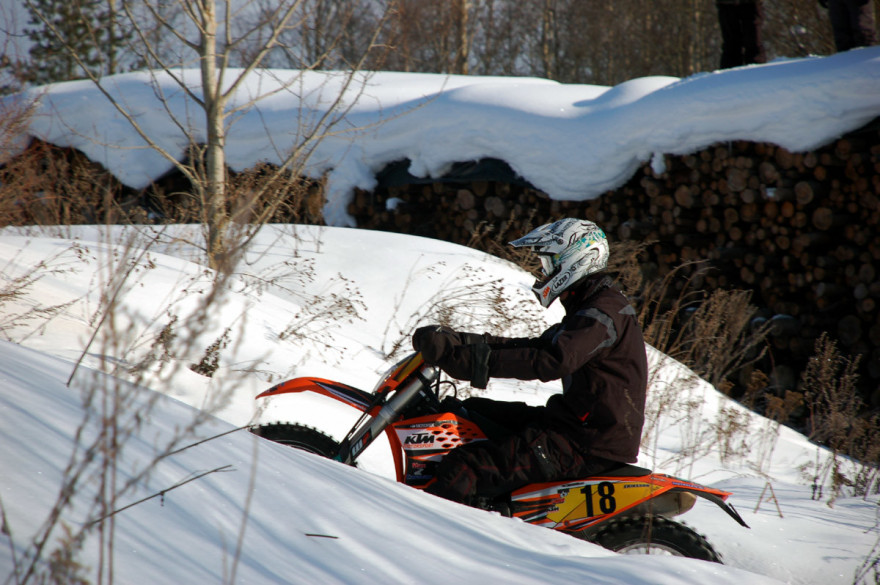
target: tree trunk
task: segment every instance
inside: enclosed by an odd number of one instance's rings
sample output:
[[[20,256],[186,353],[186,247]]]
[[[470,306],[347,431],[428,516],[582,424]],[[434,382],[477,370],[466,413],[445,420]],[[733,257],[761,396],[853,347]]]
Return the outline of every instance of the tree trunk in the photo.
[[[204,183],[202,190],[205,203],[207,238],[207,254],[210,267],[216,270],[222,269],[222,259],[225,250],[224,239],[228,217],[226,208],[224,103],[217,65],[217,28],[216,7],[213,0],[208,0],[204,5],[202,41],[200,45],[200,63],[207,138],[205,149]]]
[[[555,4],[555,0],[545,0],[542,22],[541,51],[544,70],[544,75],[549,79],[555,79],[556,67],[555,68],[556,55],[555,43],[556,37]]]
[[[458,10],[458,17],[457,15],[459,37],[456,55],[456,60],[455,73],[463,75],[469,75],[469,69],[470,42],[469,33],[469,0],[458,0],[457,6]]]

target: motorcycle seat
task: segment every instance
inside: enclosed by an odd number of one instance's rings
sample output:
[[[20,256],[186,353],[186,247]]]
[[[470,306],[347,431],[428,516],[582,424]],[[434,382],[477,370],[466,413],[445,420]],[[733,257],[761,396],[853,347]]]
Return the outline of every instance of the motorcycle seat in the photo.
[[[653,472],[649,469],[629,464],[622,464],[621,466],[612,468],[598,475],[607,476],[630,477],[640,477],[649,475]]]

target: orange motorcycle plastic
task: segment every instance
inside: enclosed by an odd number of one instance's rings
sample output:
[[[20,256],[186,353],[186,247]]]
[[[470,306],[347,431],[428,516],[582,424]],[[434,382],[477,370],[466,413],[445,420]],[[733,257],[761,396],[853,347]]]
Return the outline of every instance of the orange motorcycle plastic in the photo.
[[[748,526],[727,500],[731,493],[632,465],[623,465],[602,475],[527,485],[503,497],[486,499],[484,507],[537,525],[564,532],[623,553],[671,554],[719,562],[721,557],[702,535],[672,518],[688,512],[700,498],[715,503],[741,526]],[[353,465],[359,454],[384,432],[391,446],[397,481],[421,490],[429,484],[437,465],[451,450],[474,441],[487,440],[487,433],[453,395],[440,399],[440,371],[426,364],[417,352],[394,364],[370,393],[342,383],[319,378],[298,378],[281,383],[258,395],[259,399],[300,392],[313,392],[351,406],[363,414],[340,442],[318,430],[300,423],[282,422],[261,425],[251,429],[256,435]]]

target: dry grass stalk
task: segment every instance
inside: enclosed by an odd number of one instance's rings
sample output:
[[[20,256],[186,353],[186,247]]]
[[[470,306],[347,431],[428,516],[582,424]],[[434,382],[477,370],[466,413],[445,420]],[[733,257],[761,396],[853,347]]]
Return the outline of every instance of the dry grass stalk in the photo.
[[[831,457],[824,462],[818,460],[814,474],[814,485],[821,486],[830,480],[831,490],[830,502],[834,501],[847,487],[860,496],[876,492],[879,486],[877,480],[880,467],[880,416],[859,415],[865,410],[856,385],[858,376],[856,372],[860,357],[845,357],[840,354],[836,344],[824,333],[815,343],[815,352],[802,375],[802,384],[809,415],[809,438],[827,446],[831,451]]]
[[[131,200],[125,201],[121,184],[101,166],[88,160],[82,153],[72,149],[63,149],[34,140],[24,151],[0,168],[0,225],[43,225],[109,224],[145,221],[147,215]]]
[[[693,369],[699,376],[721,390],[730,389],[729,379],[742,368],[755,362],[763,355],[762,345],[769,332],[769,326],[750,328],[750,321],[756,310],[750,303],[751,292],[739,290],[730,291],[718,289],[708,293],[700,288],[703,277],[710,268],[700,262],[687,262],[677,267],[658,280],[645,280],[637,258],[650,243],[634,244],[627,242],[612,249],[609,271],[616,274],[618,284],[636,306],[647,343]]]

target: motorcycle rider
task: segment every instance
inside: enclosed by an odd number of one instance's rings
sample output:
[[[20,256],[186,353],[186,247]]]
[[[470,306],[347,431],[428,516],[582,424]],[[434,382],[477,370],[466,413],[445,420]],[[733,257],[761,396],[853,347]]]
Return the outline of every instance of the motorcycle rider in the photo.
[[[546,309],[559,297],[566,311],[564,319],[535,338],[504,338],[486,334],[466,333],[435,325],[417,329],[412,338],[414,350],[421,352],[426,362],[437,366],[454,378],[470,381],[473,387],[485,388],[489,377],[547,381],[561,378],[562,393],[551,396],[544,407],[472,397],[462,404],[473,415],[481,416],[504,428],[505,433],[453,449],[439,465],[427,491],[441,497],[474,506],[485,506],[491,499],[532,483],[595,475],[626,463],[636,463],[644,417],[647,381],[647,361],[644,339],[632,306],[604,272],[610,254],[606,234],[593,222],[568,217],[540,227],[509,244],[535,252],[541,261],[543,276],[531,288]]]

